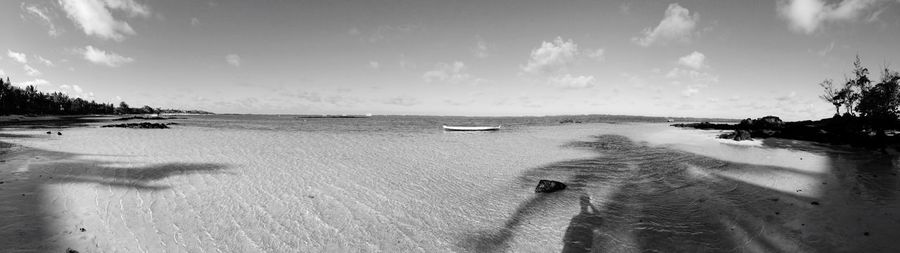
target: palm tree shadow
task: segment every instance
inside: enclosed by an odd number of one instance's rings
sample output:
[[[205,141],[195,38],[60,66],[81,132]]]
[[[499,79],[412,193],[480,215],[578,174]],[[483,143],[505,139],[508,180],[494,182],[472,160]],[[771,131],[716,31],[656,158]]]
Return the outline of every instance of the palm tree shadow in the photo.
[[[114,163],[106,161],[84,159],[85,155],[29,148],[27,153],[14,153],[2,154],[11,158],[0,163],[0,199],[0,230],[0,249],[14,251],[33,252],[62,251],[68,245],[57,245],[58,240],[51,237],[61,234],[60,230],[75,230],[75,228],[61,228],[46,220],[44,216],[51,215],[61,210],[46,210],[55,206],[47,205],[47,200],[55,198],[45,186],[63,184],[91,184],[118,189],[145,191],[159,191],[171,189],[176,186],[161,183],[164,179],[193,174],[227,174],[228,165],[213,163],[172,163],[141,165]],[[14,166],[26,164],[27,170],[16,172]],[[38,158],[50,161],[37,163],[28,161]],[[11,144],[0,141],[0,147],[9,147]],[[78,231],[62,231],[68,233],[83,233]]]
[[[784,167],[732,162],[663,147],[656,147],[634,142],[623,136],[601,135],[594,141],[569,143],[570,147],[589,149],[598,153],[598,157],[560,162],[528,170],[521,175],[519,181],[522,186],[532,185],[540,179],[550,179],[564,182],[570,185],[569,189],[554,195],[539,195],[525,202],[507,219],[506,226],[492,233],[480,232],[463,240],[463,245],[481,241],[481,247],[467,247],[480,252],[508,248],[509,241],[516,236],[518,226],[508,225],[525,223],[530,219],[540,219],[546,208],[565,205],[546,205],[553,202],[581,203],[581,208],[571,220],[562,239],[563,252],[598,252],[603,251],[626,252],[658,251],[665,252],[786,252],[833,250],[836,242],[803,240],[808,237],[835,236],[832,226],[841,224],[807,224],[810,213],[832,211],[855,217],[865,215],[856,209],[834,205],[821,208],[819,203],[832,203],[834,197],[844,193],[834,191],[841,188],[824,188],[823,192],[814,197],[788,191],[745,178],[803,177],[818,185],[832,178],[825,174]],[[879,198],[896,199],[897,179],[871,176],[880,188],[861,186],[873,189],[873,195],[893,195]],[[576,200],[576,195],[600,196],[593,205],[586,196]],[[832,167],[834,157],[826,155],[825,167]],[[878,168],[897,168],[880,162]],[[885,247],[889,241],[871,241]],[[888,169],[879,169],[877,173],[886,174]],[[862,248],[878,248],[863,245]],[[529,209],[543,210],[539,213]],[[860,173],[864,180],[867,174]]]
[[[72,163],[58,163],[43,167],[36,168],[36,172],[48,176],[48,183],[90,183],[117,188],[127,188],[131,189],[156,191],[170,189],[169,185],[156,184],[155,182],[174,176],[196,174],[228,174],[229,172],[221,171],[228,167],[222,164],[208,163],[174,163],[156,164],[137,167],[124,167],[93,163],[74,162]]]

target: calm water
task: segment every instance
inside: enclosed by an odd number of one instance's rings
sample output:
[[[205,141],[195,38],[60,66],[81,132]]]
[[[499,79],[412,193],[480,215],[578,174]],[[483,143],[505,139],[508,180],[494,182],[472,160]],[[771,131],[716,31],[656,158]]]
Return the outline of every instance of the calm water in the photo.
[[[749,144],[715,140],[717,132],[671,128],[659,118],[576,117],[587,124],[558,124],[567,117],[473,118],[459,117],[384,116],[353,119],[305,119],[292,116],[217,115],[184,117],[170,130],[109,129],[90,126],[67,129],[62,137],[47,137],[38,129],[7,130],[10,142],[40,150],[36,155],[52,159],[27,158],[28,179],[40,183],[35,194],[50,203],[26,203],[22,206],[47,206],[21,215],[37,215],[28,226],[51,232],[37,236],[33,245],[55,244],[52,250],[70,247],[90,252],[114,251],[367,252],[557,252],[899,252],[900,203],[897,152],[826,146],[787,140],[768,140]],[[480,125],[505,125],[500,132],[472,133],[443,132],[441,124]],[[568,190],[550,194],[533,194],[534,185],[542,178],[568,183]],[[66,232],[75,227],[90,227],[88,234]],[[7,226],[0,235],[21,235]],[[10,246],[28,251],[28,243]]]
[[[897,154],[870,150],[818,145],[813,143],[785,140],[767,140],[762,146],[750,147],[697,139],[696,131],[669,129],[663,124],[645,124],[664,121],[658,118],[634,119],[585,117],[575,119],[587,122],[626,122],[596,126],[592,137],[567,143],[565,148],[589,151],[596,155],[592,158],[561,161],[524,170],[517,176],[518,188],[530,188],[537,180],[549,178],[569,183],[570,188],[564,192],[530,197],[520,203],[497,228],[478,231],[463,237],[457,244],[463,250],[486,251],[508,250],[521,251],[514,244],[516,234],[530,223],[558,214],[559,209],[579,205],[579,213],[573,213],[561,240],[564,252],[615,251],[697,252],[745,251],[754,252],[852,251],[890,252],[900,250],[900,245],[888,238],[900,237],[900,210]],[[365,119],[287,119],[280,117],[265,117],[248,121],[235,120],[235,127],[298,131],[380,131],[440,134],[440,124],[485,125],[504,124],[506,132],[528,132],[532,128],[553,126],[566,117],[509,118],[418,117],[377,117]],[[212,122],[220,122],[224,119],[211,117]]]

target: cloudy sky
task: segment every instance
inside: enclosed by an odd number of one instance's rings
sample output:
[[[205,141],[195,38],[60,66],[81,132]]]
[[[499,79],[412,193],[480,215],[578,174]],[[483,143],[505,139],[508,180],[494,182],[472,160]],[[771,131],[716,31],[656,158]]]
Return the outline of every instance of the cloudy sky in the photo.
[[[124,100],[133,105],[208,110],[221,113],[260,113],[301,114],[340,113],[479,115],[614,114],[744,118],[775,114],[791,120],[829,117],[834,108],[818,99],[820,82],[826,78],[843,80],[856,53],[874,70],[887,63],[900,70],[900,0],[817,0],[593,1],[421,1],[313,1],[39,0],[0,2],[0,52],[0,73],[19,85],[36,85],[40,90],[58,91],[106,102]]]

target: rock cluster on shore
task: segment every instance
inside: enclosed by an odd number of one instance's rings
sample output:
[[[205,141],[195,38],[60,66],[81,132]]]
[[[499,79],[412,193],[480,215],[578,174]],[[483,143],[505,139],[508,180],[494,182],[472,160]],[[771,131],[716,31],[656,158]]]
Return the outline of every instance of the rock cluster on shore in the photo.
[[[119,128],[129,128],[152,129],[169,129],[168,125],[172,125],[176,123],[158,123],[142,122],[140,123],[130,123],[116,124],[104,125],[101,127],[106,128],[114,127]]]
[[[864,127],[867,123],[862,119],[855,117],[838,117],[816,121],[784,122],[776,116],[768,116],[756,119],[745,119],[736,124],[717,124],[708,122],[677,124],[670,125],[677,127],[711,130],[733,130],[733,132],[723,134],[718,137],[738,141],[775,137],[780,138],[838,144],[848,144],[864,146],[883,146],[893,143],[900,143],[898,136],[886,136],[870,131],[866,131]]]
[[[131,116],[129,117],[122,117],[114,119],[112,120],[117,121],[138,120],[162,120],[179,119],[175,117],[171,117],[151,116]]]

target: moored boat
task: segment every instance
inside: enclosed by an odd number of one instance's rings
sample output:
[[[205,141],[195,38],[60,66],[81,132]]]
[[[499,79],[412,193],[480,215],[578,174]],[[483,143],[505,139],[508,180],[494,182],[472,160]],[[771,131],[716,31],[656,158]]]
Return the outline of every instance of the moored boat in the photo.
[[[447,131],[496,131],[501,129],[502,125],[494,126],[451,126],[443,125],[442,128]]]

